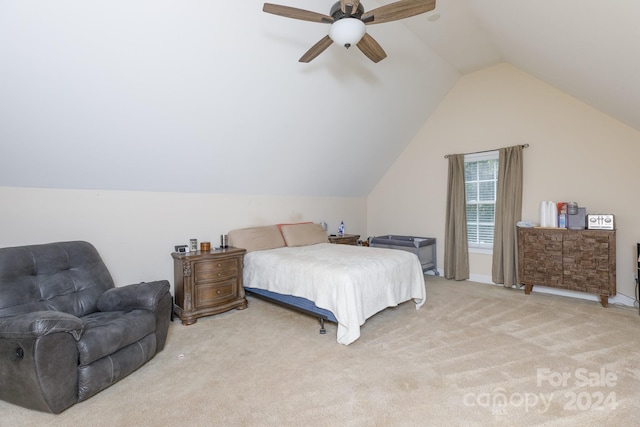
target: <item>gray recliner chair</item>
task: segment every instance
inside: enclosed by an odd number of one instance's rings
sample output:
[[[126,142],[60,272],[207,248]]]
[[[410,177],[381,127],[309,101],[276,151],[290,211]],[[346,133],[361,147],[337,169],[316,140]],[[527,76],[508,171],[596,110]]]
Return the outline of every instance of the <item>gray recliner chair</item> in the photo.
[[[165,280],[115,287],[111,276],[96,249],[90,243],[77,241],[7,248],[0,248],[0,399],[29,408],[46,412],[59,413],[78,402],[85,400],[130,374],[163,349],[171,320],[172,302],[169,283]]]

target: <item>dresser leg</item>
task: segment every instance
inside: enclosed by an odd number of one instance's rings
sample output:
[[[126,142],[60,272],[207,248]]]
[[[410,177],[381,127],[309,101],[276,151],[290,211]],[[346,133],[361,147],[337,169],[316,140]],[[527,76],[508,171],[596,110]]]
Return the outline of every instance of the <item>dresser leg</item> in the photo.
[[[600,297],[601,305],[606,308],[608,307],[608,295],[600,295]]]
[[[533,286],[533,284],[529,283],[527,284],[525,284],[525,295],[529,295],[531,293]]]

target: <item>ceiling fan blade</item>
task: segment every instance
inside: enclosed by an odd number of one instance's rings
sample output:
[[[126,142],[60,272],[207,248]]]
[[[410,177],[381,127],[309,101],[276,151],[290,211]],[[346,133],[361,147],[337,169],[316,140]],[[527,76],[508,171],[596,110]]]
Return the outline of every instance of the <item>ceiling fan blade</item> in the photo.
[[[307,51],[298,61],[301,62],[308,63],[329,47],[334,41],[327,35],[318,42]]]
[[[436,5],[436,0],[402,0],[387,5],[376,8],[362,15],[361,20],[369,25],[374,24],[388,22],[406,18],[427,12],[428,12],[434,9]]]
[[[374,38],[367,33],[365,33],[363,37],[357,45],[358,48],[371,60],[376,63],[382,60],[387,56],[385,52],[380,45],[376,42]]]
[[[263,10],[265,12],[289,18],[322,23],[333,23],[334,19],[333,17],[315,12],[305,10],[292,7],[268,3],[264,3]]]
[[[356,11],[357,11],[360,1],[358,0],[341,0],[341,8],[342,12],[347,14],[350,15]]]

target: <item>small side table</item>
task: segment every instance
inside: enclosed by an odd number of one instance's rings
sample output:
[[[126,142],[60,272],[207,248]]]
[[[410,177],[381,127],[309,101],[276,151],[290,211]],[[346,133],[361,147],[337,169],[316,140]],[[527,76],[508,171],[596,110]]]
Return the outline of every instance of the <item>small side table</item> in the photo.
[[[357,245],[358,240],[360,237],[360,235],[352,234],[345,234],[341,236],[337,235],[330,235],[328,238],[330,243],[338,244],[353,245]]]
[[[197,322],[197,318],[216,314],[236,308],[243,309],[247,308],[247,302],[243,285],[243,260],[246,249],[231,248],[185,253],[171,253],[174,260],[174,289],[175,297],[174,312],[181,320],[184,325],[190,325]]]

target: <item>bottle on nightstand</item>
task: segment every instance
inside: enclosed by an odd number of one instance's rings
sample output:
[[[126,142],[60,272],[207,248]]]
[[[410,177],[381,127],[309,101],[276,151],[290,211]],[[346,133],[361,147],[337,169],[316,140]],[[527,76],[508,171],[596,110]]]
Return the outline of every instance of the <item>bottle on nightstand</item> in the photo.
[[[345,222],[341,221],[338,231],[338,235],[341,236],[343,236],[345,232],[345,228],[344,223]]]

